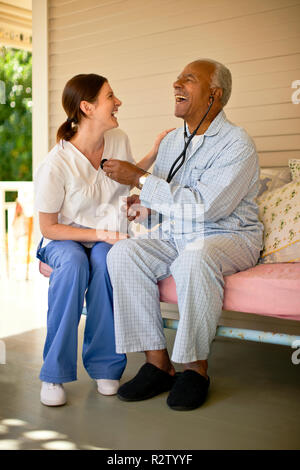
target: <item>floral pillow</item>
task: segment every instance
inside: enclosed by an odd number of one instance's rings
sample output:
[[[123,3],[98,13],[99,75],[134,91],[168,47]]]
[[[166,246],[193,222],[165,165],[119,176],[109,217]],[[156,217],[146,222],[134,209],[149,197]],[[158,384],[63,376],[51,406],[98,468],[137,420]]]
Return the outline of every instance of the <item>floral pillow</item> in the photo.
[[[260,219],[264,225],[264,247],[261,256],[260,262],[265,263],[292,262],[300,262],[300,178],[272,191],[265,192],[257,201],[259,208],[259,215]]]
[[[300,178],[300,159],[290,159],[288,163],[289,165],[290,170],[292,179],[293,181]]]

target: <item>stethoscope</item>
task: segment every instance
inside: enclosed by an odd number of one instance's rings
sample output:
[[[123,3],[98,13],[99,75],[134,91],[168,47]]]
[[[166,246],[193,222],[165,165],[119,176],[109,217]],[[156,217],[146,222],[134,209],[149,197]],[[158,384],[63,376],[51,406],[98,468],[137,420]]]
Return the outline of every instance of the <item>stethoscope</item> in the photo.
[[[198,130],[208,114],[213,104],[214,100],[214,96],[212,94],[209,98],[210,102],[206,112],[205,113],[201,120],[199,124],[189,137],[187,136],[186,122],[184,122],[184,139],[185,143],[183,151],[180,154],[176,159],[172,165],[167,178],[166,180],[169,184],[175,175],[183,165],[185,161],[187,149],[191,141],[196,134]],[[177,167],[178,168],[175,168],[176,164],[180,161],[181,159],[181,161]]]

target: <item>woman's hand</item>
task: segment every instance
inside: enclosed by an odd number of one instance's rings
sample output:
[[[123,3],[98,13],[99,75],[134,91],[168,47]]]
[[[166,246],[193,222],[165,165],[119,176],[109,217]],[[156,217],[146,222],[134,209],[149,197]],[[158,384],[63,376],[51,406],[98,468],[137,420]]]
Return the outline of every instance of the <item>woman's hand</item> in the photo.
[[[176,129],[177,128],[170,128],[160,133],[156,138],[154,142],[154,144],[152,150],[150,151],[153,155],[156,158],[159,148],[161,141],[165,138],[168,133]]]
[[[158,150],[161,142],[166,135],[170,132],[176,128],[171,128],[162,132],[157,136],[155,140],[154,145],[148,154],[141,160],[137,163],[137,166],[147,171],[153,164],[157,156]]]

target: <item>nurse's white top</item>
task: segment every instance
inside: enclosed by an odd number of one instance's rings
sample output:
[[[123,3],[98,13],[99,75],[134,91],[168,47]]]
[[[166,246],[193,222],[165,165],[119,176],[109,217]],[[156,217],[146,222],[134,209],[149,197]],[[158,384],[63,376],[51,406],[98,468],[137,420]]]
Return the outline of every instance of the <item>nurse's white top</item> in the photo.
[[[35,206],[38,211],[48,213],[58,213],[58,223],[79,227],[126,232],[127,224],[124,214],[120,210],[120,206],[125,203],[121,198],[129,194],[130,187],[116,182],[107,177],[104,171],[100,167],[97,171],[89,161],[72,143],[63,140],[52,149],[37,169],[34,176],[35,198]],[[128,137],[121,129],[113,129],[104,133],[104,143],[103,158],[114,158],[134,163]],[[51,240],[44,239],[43,247]],[[94,243],[83,243],[87,246],[92,246]]]

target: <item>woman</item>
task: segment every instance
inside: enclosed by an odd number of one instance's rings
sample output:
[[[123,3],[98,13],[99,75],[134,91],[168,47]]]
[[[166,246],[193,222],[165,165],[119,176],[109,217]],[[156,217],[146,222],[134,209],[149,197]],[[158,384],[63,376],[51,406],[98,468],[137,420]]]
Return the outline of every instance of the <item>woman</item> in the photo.
[[[44,349],[44,363],[39,377],[42,381],[41,402],[49,407],[66,404],[66,394],[62,383],[77,380],[77,344],[78,326],[86,293],[87,314],[82,354],[84,366],[91,377],[97,381],[98,391],[104,395],[112,395],[117,392],[119,381],[126,364],[126,356],[115,352],[112,297],[112,289],[106,267],[106,256],[113,243],[128,236],[120,230],[119,201],[122,196],[128,195],[129,187],[110,180],[100,167],[102,158],[116,157],[120,160],[134,163],[126,134],[118,128],[116,114],[121,102],[114,94],[107,79],[95,74],[80,74],[68,81],[63,92],[62,103],[68,118],[57,131],[57,143],[36,171],[35,178],[36,207],[39,213],[40,230],[43,236],[37,251],[37,257],[52,267],[48,297],[47,336]],[[167,131],[159,135],[152,150],[137,164],[146,171],[155,159],[161,139],[166,135]]]

